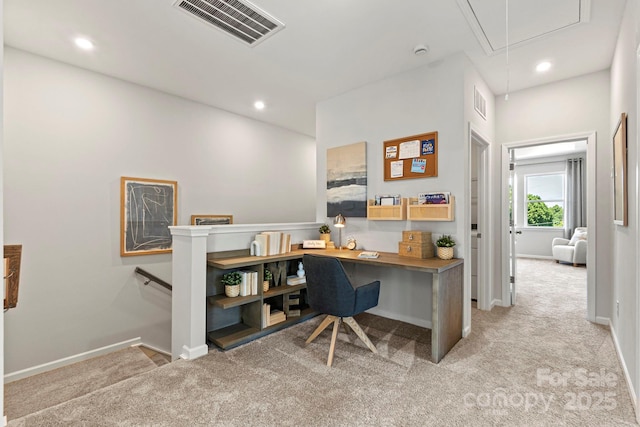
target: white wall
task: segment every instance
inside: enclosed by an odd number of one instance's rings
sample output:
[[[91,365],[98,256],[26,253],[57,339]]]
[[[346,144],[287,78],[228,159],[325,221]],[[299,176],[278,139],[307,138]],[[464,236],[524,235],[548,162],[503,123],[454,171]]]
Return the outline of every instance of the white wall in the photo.
[[[595,253],[596,269],[596,317],[607,318],[611,315],[611,244],[612,205],[610,176],[611,160],[611,134],[609,114],[610,84],[610,72],[606,70],[579,77],[512,93],[506,102],[503,97],[496,97],[496,139],[499,144],[547,138],[594,131],[597,133],[595,167],[596,171],[595,190],[597,197],[593,204],[594,208],[592,212],[588,212],[588,224],[595,232],[590,231],[590,240],[595,235],[597,245]]]
[[[132,272],[139,265],[169,282],[171,278],[171,254],[122,258],[119,254],[120,176],[128,176],[174,180],[178,181],[178,224],[189,224],[190,214],[233,214],[235,223],[305,222],[315,220],[315,144],[312,138],[139,86],[9,48],[5,52],[5,86],[4,229],[6,242],[23,244],[23,265],[18,307],[5,313],[6,372],[13,372],[138,337],[145,343],[170,352],[171,296],[161,289],[142,286],[142,280]]]
[[[0,82],[3,82],[4,68],[4,58],[3,27],[3,7],[0,7]],[[4,245],[4,233],[1,226],[4,222],[3,205],[4,207],[3,175],[0,173],[0,245]],[[4,164],[5,159],[4,154],[4,121],[3,117],[4,103],[0,104],[0,128],[3,132],[0,132],[0,165]],[[4,316],[0,316],[0,354],[4,355],[5,341],[5,333],[4,335],[5,323]],[[4,377],[5,366],[4,357],[0,358],[0,378]],[[0,416],[4,416],[4,399],[0,399]],[[0,381],[0,396],[4,396],[4,381]],[[0,98],[4,99],[4,82],[0,86]],[[3,301],[5,297],[3,289],[2,293]],[[3,166],[0,166],[1,171]]]
[[[628,226],[611,226],[613,238],[607,250],[611,251],[612,273],[609,279],[612,283],[613,297],[610,303],[611,321],[614,334],[633,388],[637,396],[640,385],[640,373],[638,349],[640,342],[638,327],[638,256],[638,235],[639,231],[638,216],[638,111],[637,107],[638,73],[636,52],[640,41],[640,8],[637,1],[628,0],[611,68],[611,109],[608,118],[608,137],[612,135],[621,113],[626,112],[628,116],[627,124],[628,146],[627,160],[628,194]],[[610,179],[606,190],[613,193],[613,185]],[[616,301],[619,301],[619,315],[617,314]],[[612,162],[607,165],[611,169]]]
[[[328,221],[326,214],[326,152],[328,148],[346,145],[361,141],[367,141],[368,198],[372,199],[377,194],[400,194],[404,197],[415,197],[419,191],[449,191],[456,197],[455,218],[454,222],[368,221],[364,218],[348,218],[343,234],[355,236],[360,246],[366,249],[397,252],[402,230],[410,229],[432,231],[434,240],[441,234],[452,234],[457,243],[455,257],[464,257],[470,232],[465,225],[465,206],[470,205],[468,190],[470,180],[469,175],[467,125],[465,121],[465,73],[470,61],[463,55],[455,55],[432,65],[409,71],[357,89],[317,104],[317,192],[316,219],[320,222]],[[438,176],[432,178],[383,181],[383,141],[432,131],[438,131]],[[398,314],[407,313],[406,307],[422,306],[409,310],[408,317],[401,320],[423,325],[431,312],[424,308],[430,301],[411,297],[423,295],[426,284],[418,277],[407,278],[396,272],[382,278],[383,284],[378,312],[387,316],[399,318]]]

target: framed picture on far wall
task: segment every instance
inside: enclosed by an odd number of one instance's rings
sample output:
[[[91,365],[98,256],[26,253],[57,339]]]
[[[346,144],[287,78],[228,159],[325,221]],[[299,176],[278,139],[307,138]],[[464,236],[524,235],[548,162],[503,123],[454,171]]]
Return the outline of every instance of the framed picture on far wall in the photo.
[[[172,238],[169,227],[177,225],[177,182],[153,179],[121,177],[121,256],[147,255],[171,252]]]
[[[220,225],[233,224],[233,215],[191,215],[191,225]]]
[[[623,226],[627,226],[627,200],[627,136],[626,125],[627,117],[626,113],[622,113],[619,121],[613,136],[613,155],[614,177],[614,224]]]

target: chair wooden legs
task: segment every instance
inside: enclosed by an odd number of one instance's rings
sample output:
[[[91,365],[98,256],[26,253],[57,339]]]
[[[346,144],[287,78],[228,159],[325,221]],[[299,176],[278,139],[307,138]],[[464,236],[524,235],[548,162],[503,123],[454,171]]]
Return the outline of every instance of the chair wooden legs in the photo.
[[[372,352],[376,354],[378,353],[376,348],[365,333],[358,324],[353,317],[346,317],[348,318],[343,318],[344,322],[352,328],[356,334],[367,346]]]
[[[308,344],[310,343],[325,329],[338,317],[335,317],[337,316],[327,315],[320,324],[309,337],[306,341],[305,343]]]
[[[332,323],[333,323],[333,328],[331,341],[327,363],[327,366],[331,367],[332,365],[336,342],[338,333],[339,325],[342,321],[348,325],[373,353],[378,354],[377,350],[375,346],[358,324],[353,317],[340,318],[332,315],[327,315],[305,342],[307,344],[311,343],[314,339]]]

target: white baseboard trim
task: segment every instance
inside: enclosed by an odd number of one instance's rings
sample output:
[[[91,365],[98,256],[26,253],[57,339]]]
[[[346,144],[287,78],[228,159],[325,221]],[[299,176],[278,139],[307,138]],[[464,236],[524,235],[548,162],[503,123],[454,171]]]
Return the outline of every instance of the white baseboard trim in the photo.
[[[611,323],[610,318],[597,316],[595,319],[595,323],[598,324],[607,326],[611,327]]]
[[[182,350],[183,350],[179,357],[185,360],[193,360],[203,356],[207,354],[209,349],[207,344],[203,344],[193,348],[183,345]]]
[[[463,338],[466,338],[471,332],[471,328],[472,327],[468,326],[464,328],[462,334]]]
[[[635,392],[626,364],[621,351],[615,330],[612,323],[609,321],[609,326],[611,335],[614,345],[615,350],[622,368],[625,379],[633,406],[637,422],[638,420],[638,397]]]
[[[367,310],[367,312],[372,314],[387,318],[400,321],[411,324],[430,329],[432,328],[432,323],[431,321],[403,315],[397,313],[379,309],[375,308],[370,310]]]
[[[491,301],[490,310],[497,306],[503,306],[502,304],[502,300],[500,299],[495,299]]]
[[[72,364],[78,362],[110,353],[127,347],[139,345],[141,344],[141,338],[137,337],[132,339],[85,352],[29,368],[6,374],[4,377],[5,384],[41,373]]]
[[[518,254],[517,257],[518,258],[540,259],[547,260],[553,260],[553,258],[552,256],[536,255],[522,254]]]

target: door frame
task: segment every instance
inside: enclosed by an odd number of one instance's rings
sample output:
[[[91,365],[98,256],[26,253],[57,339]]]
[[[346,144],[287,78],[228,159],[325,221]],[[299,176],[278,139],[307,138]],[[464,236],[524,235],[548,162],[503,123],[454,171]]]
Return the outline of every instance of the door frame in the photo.
[[[478,269],[478,279],[477,308],[481,310],[491,310],[491,304],[492,298],[490,286],[491,268],[490,258],[491,251],[488,237],[494,235],[490,229],[490,210],[489,176],[490,141],[478,131],[476,127],[470,121],[469,126],[469,144],[468,148],[469,156],[468,170],[471,171],[472,151],[473,144],[477,146],[478,162],[478,227],[483,236],[478,239],[478,255],[477,259]],[[472,239],[471,220],[471,197],[467,199],[466,216],[466,226],[468,237],[464,258],[471,261],[471,243]],[[469,276],[466,280],[469,285],[469,300],[471,296],[471,269],[467,268],[465,274]],[[468,185],[470,190],[466,193],[471,195],[471,173],[469,173]]]
[[[501,233],[502,297],[502,306],[506,307],[510,306],[511,294],[509,275],[509,233],[505,230],[509,230],[508,205],[509,159],[509,150],[513,149],[581,139],[587,139],[587,172],[586,176],[587,182],[587,220],[592,231],[590,230],[587,250],[590,255],[587,265],[587,297],[586,318],[592,322],[596,322],[595,302],[596,296],[595,282],[596,276],[596,249],[597,245],[595,228],[597,223],[596,213],[597,199],[595,180],[596,176],[595,162],[596,154],[596,131],[585,132],[514,142],[504,143],[501,147]]]

